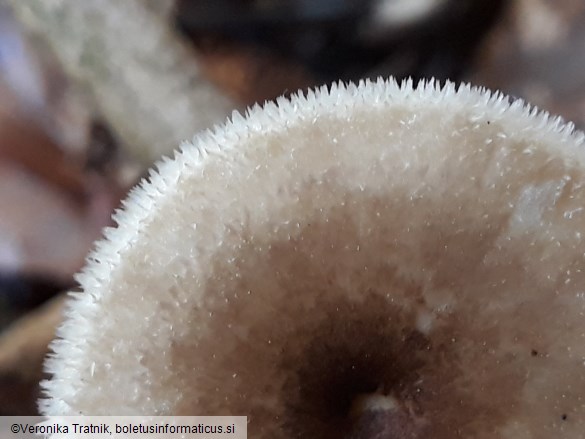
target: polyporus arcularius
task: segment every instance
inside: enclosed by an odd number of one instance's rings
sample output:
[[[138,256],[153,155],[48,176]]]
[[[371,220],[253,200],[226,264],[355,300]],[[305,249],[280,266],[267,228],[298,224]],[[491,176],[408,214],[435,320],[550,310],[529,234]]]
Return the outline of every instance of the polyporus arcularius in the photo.
[[[75,294],[46,368],[54,377],[44,384],[48,397],[41,402],[42,413],[56,415],[249,415],[249,438],[376,438],[579,438],[585,429],[585,136],[562,121],[501,95],[465,86],[379,82],[322,89],[254,109],[188,144],[133,191],[116,217],[119,227],[107,230],[79,278],[82,292]]]

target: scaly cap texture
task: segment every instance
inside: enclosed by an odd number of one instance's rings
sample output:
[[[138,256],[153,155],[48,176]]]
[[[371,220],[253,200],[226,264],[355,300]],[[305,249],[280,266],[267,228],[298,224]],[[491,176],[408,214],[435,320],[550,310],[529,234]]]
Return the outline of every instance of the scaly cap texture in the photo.
[[[131,193],[115,216],[118,226],[107,230],[78,278],[81,288],[73,297],[45,368],[54,376],[43,384],[48,397],[40,403],[42,413],[57,415],[168,415],[248,415],[250,438],[338,437],[341,430],[355,434],[372,425],[410,437],[575,438],[585,430],[585,241],[585,168],[584,135],[558,119],[500,94],[464,85],[381,81],[332,86],[257,107],[183,145],[173,159],[166,159]]]

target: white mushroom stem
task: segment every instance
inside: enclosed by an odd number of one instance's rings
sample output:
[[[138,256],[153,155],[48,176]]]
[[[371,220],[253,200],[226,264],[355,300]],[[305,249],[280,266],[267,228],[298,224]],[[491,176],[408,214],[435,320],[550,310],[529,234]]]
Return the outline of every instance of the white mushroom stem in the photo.
[[[156,5],[140,0],[93,0],[89,1],[67,0],[8,0],[16,16],[27,28],[41,36],[55,53],[63,65],[64,70],[89,90],[99,109],[132,154],[148,166],[173,150],[179,142],[191,137],[193,132],[207,128],[222,120],[235,105],[219,92],[202,74],[192,51],[171,28],[167,15],[173,4],[167,0],[159,0]]]
[[[249,416],[249,437],[260,438],[363,436],[350,413],[360,395],[377,393],[393,399],[399,409],[375,420],[382,430],[409,437],[577,438],[585,429],[585,241],[585,155],[583,133],[518,101],[467,86],[381,82],[326,88],[250,110],[245,118],[235,112],[229,124],[195,138],[132,193],[116,217],[118,228],[108,230],[79,278],[82,293],[76,293],[47,367],[54,377],[44,385],[48,396],[40,405],[45,414],[228,414]]]

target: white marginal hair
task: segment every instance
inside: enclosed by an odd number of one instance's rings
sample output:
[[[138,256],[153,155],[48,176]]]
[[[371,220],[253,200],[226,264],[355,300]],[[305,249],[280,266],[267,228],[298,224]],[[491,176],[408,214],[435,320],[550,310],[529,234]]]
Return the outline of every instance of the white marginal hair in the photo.
[[[585,370],[584,316],[585,246],[581,234],[585,227],[585,170],[584,134],[561,120],[504,95],[465,85],[389,80],[334,85],[255,107],[183,145],[172,159],[165,159],[132,191],[115,216],[117,227],[107,229],[78,278],[80,291],[72,292],[65,318],[45,365],[51,378],[43,383],[46,397],[39,403],[43,415],[229,414],[250,416],[249,432],[255,437],[292,437],[295,414],[315,431],[328,431],[325,422],[335,416],[318,399],[334,393],[340,401],[357,396],[338,393],[345,379],[351,379],[361,394],[378,389],[399,401],[414,384],[409,374],[390,380],[384,367],[416,371],[421,397],[412,395],[433,431],[449,433],[453,427],[469,435],[496,429],[502,437],[540,432],[564,409],[581,417],[563,426],[565,433],[583,431]],[[453,415],[435,416],[454,401],[466,401]],[[547,360],[534,361],[530,351],[546,352]],[[401,391],[391,386],[398,379]]]

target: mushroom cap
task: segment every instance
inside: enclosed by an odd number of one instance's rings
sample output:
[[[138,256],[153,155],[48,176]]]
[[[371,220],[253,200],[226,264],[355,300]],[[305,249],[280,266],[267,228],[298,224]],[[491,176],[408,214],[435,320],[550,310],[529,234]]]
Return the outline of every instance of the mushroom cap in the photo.
[[[115,216],[118,227],[107,229],[78,279],[82,291],[75,292],[45,368],[54,376],[43,384],[47,397],[39,403],[44,415],[248,415],[250,436],[255,438],[334,437],[378,424],[400,437],[577,438],[585,429],[585,167],[584,134],[520,101],[472,87],[378,80],[325,88],[254,108],[183,146],[173,159],[166,159],[131,193]]]

